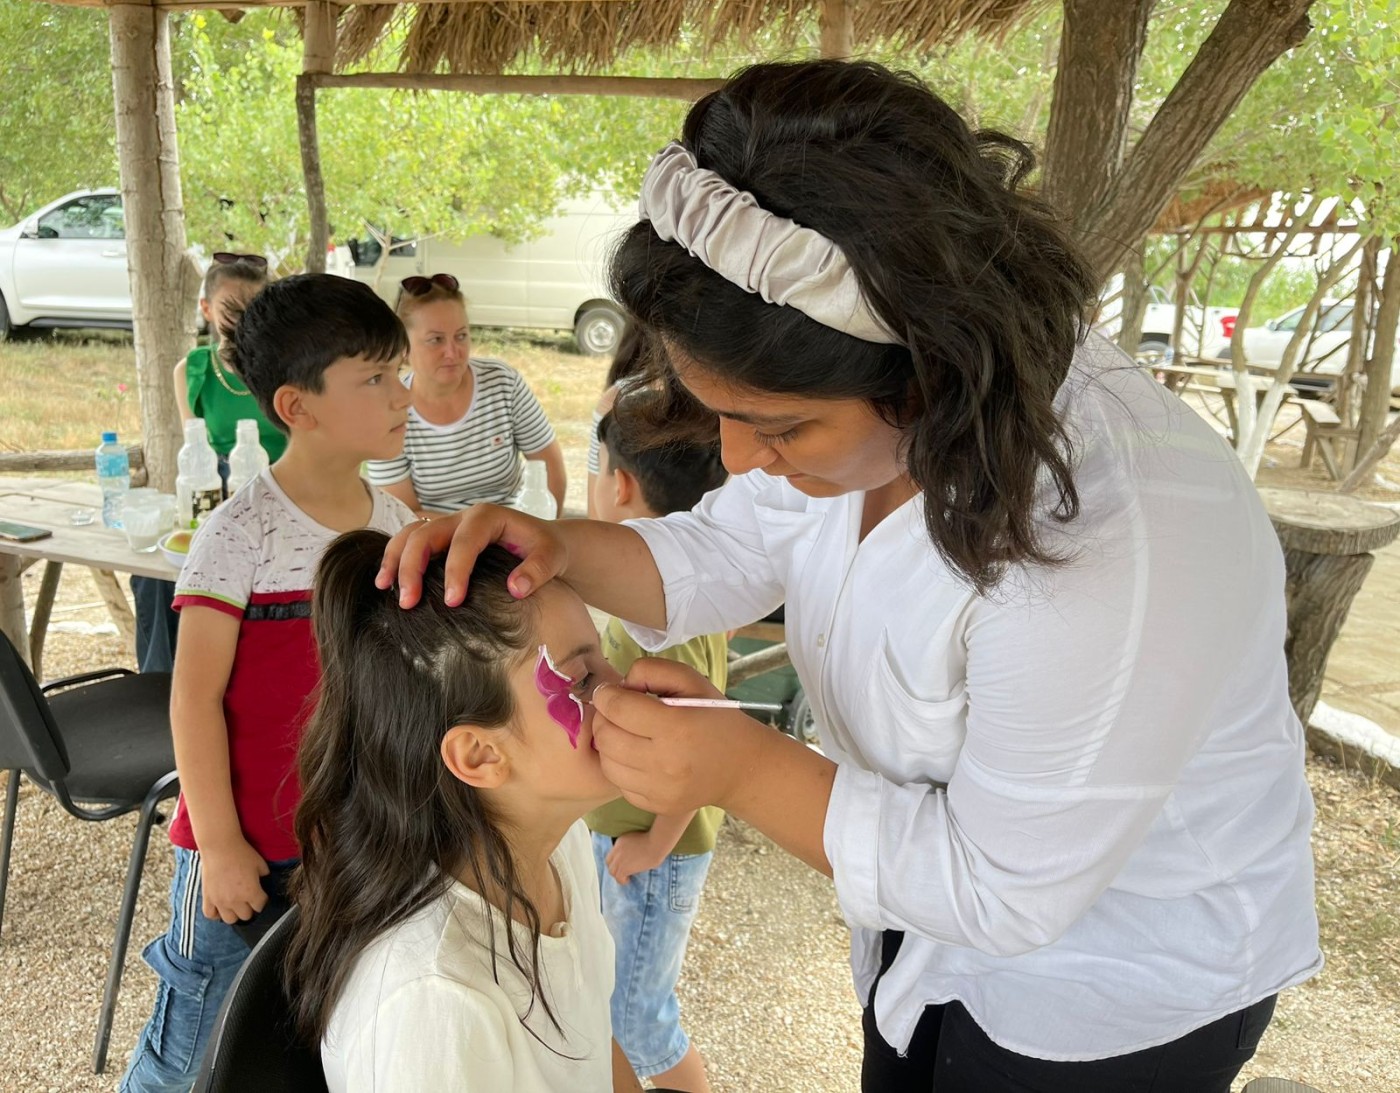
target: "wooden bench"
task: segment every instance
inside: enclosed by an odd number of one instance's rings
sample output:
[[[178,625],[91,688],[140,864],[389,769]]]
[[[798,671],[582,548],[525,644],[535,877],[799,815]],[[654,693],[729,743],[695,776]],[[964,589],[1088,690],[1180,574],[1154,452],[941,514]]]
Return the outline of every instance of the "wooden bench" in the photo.
[[[1340,481],[1344,476],[1340,466],[1345,457],[1345,444],[1356,441],[1358,429],[1344,424],[1331,405],[1317,400],[1305,399],[1298,402],[1306,429],[1300,462],[1301,467],[1306,468],[1311,465],[1314,452],[1321,455],[1325,467],[1333,480]],[[1333,446],[1339,443],[1343,446],[1339,449]]]

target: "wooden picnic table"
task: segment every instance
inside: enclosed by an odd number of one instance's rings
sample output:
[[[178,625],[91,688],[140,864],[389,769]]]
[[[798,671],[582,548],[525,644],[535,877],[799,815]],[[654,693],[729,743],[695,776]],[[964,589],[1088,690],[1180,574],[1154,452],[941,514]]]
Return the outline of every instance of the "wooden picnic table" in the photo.
[[[1150,370],[1161,375],[1163,385],[1182,398],[1190,391],[1203,395],[1219,395],[1225,412],[1229,436],[1233,439],[1238,437],[1237,385],[1229,360],[1194,357],[1184,357],[1185,364],[1161,364],[1153,366]],[[1250,365],[1248,371],[1266,381],[1255,388],[1256,403],[1262,401],[1277,371],[1274,367]],[[1296,399],[1298,391],[1290,386],[1285,395],[1285,401]],[[1206,409],[1219,419],[1217,414],[1207,404]]]
[[[65,563],[90,567],[95,583],[124,640],[134,643],[135,619],[115,574],[121,572],[173,581],[179,572],[158,551],[143,553],[132,550],[122,531],[105,527],[101,522],[101,493],[94,482],[51,478],[0,477],[0,519],[47,528],[53,535],[26,544],[0,539],[0,627],[29,663],[36,677],[41,679],[42,651],[55,595]],[[27,621],[20,574],[41,560],[45,566],[32,620]],[[93,512],[93,522],[82,526],[73,524],[71,516],[82,508]]]

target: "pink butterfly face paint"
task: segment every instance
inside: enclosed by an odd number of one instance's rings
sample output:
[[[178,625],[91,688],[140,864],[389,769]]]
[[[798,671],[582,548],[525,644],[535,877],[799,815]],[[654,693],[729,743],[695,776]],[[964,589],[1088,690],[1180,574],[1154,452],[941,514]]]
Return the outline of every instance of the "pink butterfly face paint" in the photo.
[[[573,681],[553,664],[546,646],[542,644],[539,648],[539,654],[534,677],[536,688],[545,699],[547,712],[566,733],[572,747],[576,750],[584,714],[582,701],[573,691]]]

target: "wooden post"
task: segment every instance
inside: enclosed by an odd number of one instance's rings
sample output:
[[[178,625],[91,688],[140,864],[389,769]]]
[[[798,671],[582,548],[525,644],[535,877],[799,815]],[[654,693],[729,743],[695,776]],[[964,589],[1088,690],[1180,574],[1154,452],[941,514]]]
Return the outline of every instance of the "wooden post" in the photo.
[[[108,9],[117,143],[134,319],[134,335],[144,448],[150,484],[164,491],[173,490],[178,450],[183,439],[170,371],[192,346],[197,290],[197,271],[187,253],[175,126],[167,12],[154,6],[116,3]]]
[[[1284,550],[1286,569],[1287,634],[1284,648],[1288,666],[1290,701],[1305,728],[1320,696],[1328,655],[1344,623],[1350,607],[1374,561],[1372,551],[1383,548],[1400,536],[1400,514],[1346,496],[1312,491],[1260,488],[1260,493]]]
[[[822,57],[832,59],[849,59],[854,51],[854,33],[851,0],[823,0],[820,16],[820,48]]]
[[[336,6],[324,0],[313,0],[305,6],[304,41],[304,74],[298,77],[296,91],[296,108],[299,139],[310,225],[306,268],[308,272],[324,273],[329,242],[329,228],[317,130],[316,83],[312,76],[332,73],[336,47]]]
[[[30,626],[29,641],[30,667],[37,681],[43,682],[42,665],[43,651],[56,594],[63,567],[63,562],[47,560],[36,600],[33,619]]]

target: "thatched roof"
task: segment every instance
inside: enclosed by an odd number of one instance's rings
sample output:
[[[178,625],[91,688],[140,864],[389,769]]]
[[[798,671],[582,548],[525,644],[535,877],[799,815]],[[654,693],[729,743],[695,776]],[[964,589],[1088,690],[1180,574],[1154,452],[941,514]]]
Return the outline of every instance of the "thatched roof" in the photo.
[[[805,26],[814,25],[823,7],[822,0],[546,0],[518,2],[458,2],[410,5],[372,4],[347,8],[340,18],[336,64],[338,71],[366,59],[394,28],[407,28],[396,66],[400,71],[413,73],[498,74],[531,60],[554,72],[591,73],[609,68],[628,49],[639,47],[665,51],[685,38],[703,52],[722,46],[750,46],[761,32],[771,46],[773,32],[790,40]],[[876,41],[917,49],[949,44],[968,34],[1002,36],[1048,4],[1046,0],[855,0],[851,5],[856,52]]]

